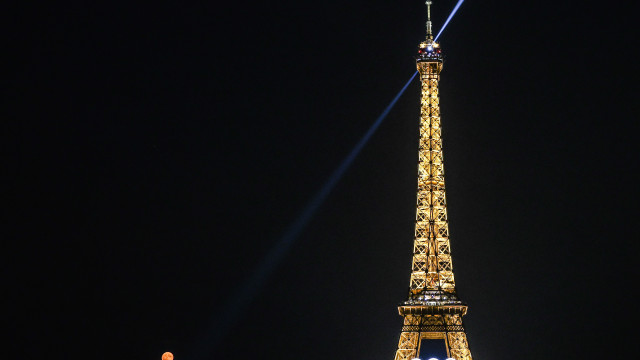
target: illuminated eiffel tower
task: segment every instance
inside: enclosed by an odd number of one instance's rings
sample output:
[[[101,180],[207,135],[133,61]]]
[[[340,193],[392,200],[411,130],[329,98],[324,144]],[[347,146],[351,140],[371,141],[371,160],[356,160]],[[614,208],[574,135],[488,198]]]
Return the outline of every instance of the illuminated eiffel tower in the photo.
[[[400,315],[405,317],[396,354],[394,360],[409,360],[417,358],[427,359],[433,357],[432,349],[440,349],[447,357],[457,360],[472,360],[462,319],[467,312],[467,306],[457,297],[451,259],[445,192],[438,86],[439,79],[443,64],[443,55],[439,44],[435,42],[431,28],[430,11],[431,1],[427,1],[428,10],[427,37],[419,46],[417,61],[417,68],[420,74],[422,95],[421,105],[417,201],[415,236],[409,294],[407,300],[398,307]]]

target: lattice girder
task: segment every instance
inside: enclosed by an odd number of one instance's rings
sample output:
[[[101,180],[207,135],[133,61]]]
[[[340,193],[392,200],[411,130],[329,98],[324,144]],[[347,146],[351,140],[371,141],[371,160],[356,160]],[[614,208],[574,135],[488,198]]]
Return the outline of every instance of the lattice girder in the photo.
[[[404,316],[403,329],[400,336],[398,347],[394,360],[399,359],[405,359],[410,360],[415,358],[419,355],[420,343],[421,339],[441,339],[445,341],[449,357],[458,360],[472,360],[472,359],[463,325],[461,314],[423,315],[412,315],[408,314]]]
[[[417,67],[420,75],[421,87],[418,162],[418,169],[415,231],[409,293],[408,299],[398,309],[404,320],[395,360],[409,360],[429,354],[420,354],[421,339],[439,339],[445,342],[448,356],[457,360],[472,360],[465,333],[462,318],[467,313],[467,306],[457,298],[449,238],[448,217],[445,192],[444,163],[438,86],[443,63],[443,57],[438,44],[429,36],[420,46]]]
[[[422,84],[422,92],[419,129],[420,135],[418,154],[418,184],[416,204],[416,220],[410,283],[409,299],[399,309],[404,318],[404,322],[396,355],[395,360],[410,360],[420,355],[420,339],[442,339],[446,343],[448,356],[458,360],[472,360],[461,316],[466,315],[466,306],[457,299],[449,238],[449,227],[444,177],[444,159],[442,151],[442,135],[438,87],[442,65],[442,61],[422,62],[418,61],[418,67]]]
[[[415,358],[418,346],[419,340],[419,332],[401,332],[400,338],[397,351],[394,360],[410,360]]]

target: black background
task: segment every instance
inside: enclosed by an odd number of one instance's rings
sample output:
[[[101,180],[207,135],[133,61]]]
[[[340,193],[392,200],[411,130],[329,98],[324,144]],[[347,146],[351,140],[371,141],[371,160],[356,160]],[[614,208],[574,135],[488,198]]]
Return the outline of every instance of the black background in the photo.
[[[159,359],[164,351],[172,351],[177,359],[392,359],[402,324],[395,306],[405,299],[410,270],[415,202],[419,101],[419,84],[414,81],[248,307],[229,325],[222,347],[211,347],[216,320],[235,293],[415,70],[414,52],[423,38],[426,12],[422,1],[324,1],[214,3],[69,3],[8,7],[9,25],[5,135],[5,223],[3,276],[8,303],[3,322],[17,359]],[[440,38],[446,57],[440,85],[450,231],[458,294],[470,305],[465,325],[474,359],[574,359],[619,358],[634,352],[637,225],[637,27],[630,8],[601,2],[468,1],[464,3]],[[434,29],[439,30],[456,1],[442,0],[433,5]]]

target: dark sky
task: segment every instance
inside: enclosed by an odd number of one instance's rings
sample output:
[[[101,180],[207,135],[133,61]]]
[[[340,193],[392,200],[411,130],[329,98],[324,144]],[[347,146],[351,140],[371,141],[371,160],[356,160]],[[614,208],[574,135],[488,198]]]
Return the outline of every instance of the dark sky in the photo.
[[[214,333],[211,325],[263,258],[415,70],[414,54],[423,37],[426,13],[423,1],[325,1],[239,1],[232,4],[172,2],[146,6],[125,2],[57,3],[41,7],[9,6],[8,72],[3,151],[6,155],[3,197],[6,206],[3,275],[8,303],[3,321],[17,359],[113,359],[160,360],[161,353],[172,350],[177,360],[206,359],[393,359],[402,322],[395,306],[407,297],[415,215],[419,97],[418,81],[412,84],[253,300],[229,326],[223,346],[202,357]],[[636,350],[637,227],[638,115],[637,21],[624,3],[467,0],[440,38],[446,57],[440,84],[448,206],[454,269],[459,295],[470,305],[465,328],[476,360],[617,358]],[[457,1],[434,0],[433,27],[438,30]]]

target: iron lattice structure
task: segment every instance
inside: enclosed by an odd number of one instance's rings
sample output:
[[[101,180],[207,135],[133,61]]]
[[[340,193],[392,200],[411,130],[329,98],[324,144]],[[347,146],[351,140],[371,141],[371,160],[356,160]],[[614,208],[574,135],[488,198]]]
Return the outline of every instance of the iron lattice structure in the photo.
[[[397,351],[394,360],[410,360],[420,356],[421,339],[441,339],[445,341],[448,357],[458,360],[472,360],[462,319],[467,312],[467,306],[457,297],[451,257],[445,191],[438,85],[443,63],[443,56],[440,46],[433,40],[430,18],[427,22],[427,39],[421,43],[418,51],[417,64],[421,82],[421,105],[416,223],[409,294],[407,300],[399,306],[399,312],[404,320]]]

